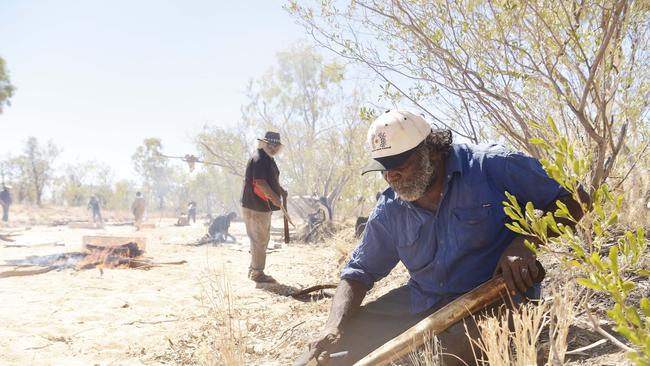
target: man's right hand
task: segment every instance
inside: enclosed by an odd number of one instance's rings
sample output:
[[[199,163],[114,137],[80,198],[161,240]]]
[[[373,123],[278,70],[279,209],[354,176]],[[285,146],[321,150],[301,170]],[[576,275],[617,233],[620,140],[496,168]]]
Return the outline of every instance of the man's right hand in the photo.
[[[329,356],[330,352],[340,339],[341,335],[339,330],[336,328],[326,328],[315,340],[310,343],[308,349],[292,366],[305,366],[312,360],[316,360],[319,365],[325,365],[329,364]]]
[[[278,207],[282,207],[281,200],[280,202],[280,197],[277,195],[271,195],[270,194],[269,199],[274,206]]]

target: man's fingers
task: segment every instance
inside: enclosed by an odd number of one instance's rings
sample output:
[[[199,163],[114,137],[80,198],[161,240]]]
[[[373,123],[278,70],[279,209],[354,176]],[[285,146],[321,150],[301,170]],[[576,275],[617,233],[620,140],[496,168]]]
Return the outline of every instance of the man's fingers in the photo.
[[[535,260],[534,260],[530,262],[528,266],[531,277],[531,279],[538,279],[540,274],[539,271],[539,269],[537,265],[537,261]]]
[[[308,365],[311,360],[316,358],[317,357],[316,353],[318,350],[314,348],[315,349],[310,349],[306,352],[305,352],[294,362],[292,366],[304,366]]]
[[[323,351],[316,358],[318,365],[325,365],[329,364],[330,357],[329,356],[329,352],[327,351]]]
[[[506,283],[508,289],[511,294],[514,295],[516,291],[516,287],[513,280],[512,275],[512,273],[509,265],[505,264],[500,266],[502,275]]]
[[[516,287],[516,291],[523,293],[527,290],[528,287],[526,285],[522,277],[522,271],[521,269],[526,267],[522,267],[517,265],[511,268],[512,276],[512,278],[514,282]]]
[[[493,274],[493,276],[494,276],[498,275],[502,273],[502,271],[500,263],[498,263]]]
[[[520,268],[521,277],[524,283],[526,288],[521,292],[525,292],[528,288],[532,287],[533,283],[529,270],[529,266],[525,265]]]

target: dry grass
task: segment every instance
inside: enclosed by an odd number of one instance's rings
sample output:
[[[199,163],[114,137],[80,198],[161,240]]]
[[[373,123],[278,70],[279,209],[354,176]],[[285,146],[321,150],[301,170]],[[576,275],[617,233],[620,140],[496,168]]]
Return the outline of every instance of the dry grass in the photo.
[[[478,322],[478,326],[481,336],[475,343],[484,354],[486,359],[481,360],[483,365],[503,366],[510,365],[522,366],[537,365],[540,360],[545,358],[549,361],[545,364],[556,366],[565,364],[565,357],[567,352],[569,328],[573,321],[576,314],[578,299],[575,289],[570,283],[562,287],[552,289],[552,300],[536,305],[528,305],[522,306],[512,311],[506,309],[506,314],[502,317],[488,317]],[[546,328],[548,338],[547,347],[540,347]]]
[[[244,365],[247,341],[245,324],[238,307],[224,268],[220,275],[209,269],[201,282],[203,293],[202,301],[206,311],[206,318],[210,320],[209,324],[213,327],[207,331],[215,338],[206,345],[209,352],[201,352],[199,362],[204,365],[216,365],[235,366]]]
[[[425,341],[424,346],[409,353],[407,361],[409,365],[418,366],[439,366],[443,365],[443,363],[440,340],[432,334],[427,334],[425,337]]]
[[[327,317],[331,303],[327,297],[315,296],[309,301],[298,301],[285,295],[288,290],[279,285],[275,288],[269,286],[254,288],[249,282],[233,290],[223,274],[225,269],[202,276],[205,296],[206,315],[199,327],[186,337],[175,341],[177,351],[163,361],[170,364],[239,365],[290,365],[306,348],[307,344],[321,329]],[[584,294],[576,294],[573,287],[566,286],[552,291],[549,300],[536,307],[525,307],[520,311],[512,313],[514,329],[509,329],[507,322],[493,318],[483,321],[480,325],[485,333],[482,345],[487,355],[484,364],[497,365],[534,365],[540,352],[550,365],[582,365],[623,364],[625,357],[608,343],[570,356],[566,355],[567,349],[575,349],[592,344],[602,338],[592,332],[576,304]],[[319,255],[290,263],[296,287],[324,283],[337,282],[340,269],[357,243],[353,229],[344,229],[323,245],[330,250],[321,250]],[[397,364],[424,366],[436,366],[440,364],[439,349],[433,341]],[[371,301],[407,281],[408,273],[400,263],[390,275],[371,290],[365,301]],[[571,274],[552,262],[553,258],[546,258],[548,274],[547,283],[571,283]],[[313,246],[292,245],[297,255],[306,256],[313,251]],[[602,299],[590,297],[589,303],[600,303]]]

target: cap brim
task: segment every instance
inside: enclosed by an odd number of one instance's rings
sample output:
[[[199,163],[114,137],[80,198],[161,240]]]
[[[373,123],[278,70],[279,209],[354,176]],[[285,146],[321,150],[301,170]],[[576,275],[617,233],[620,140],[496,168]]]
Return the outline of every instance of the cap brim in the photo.
[[[260,141],[272,144],[279,145],[284,145],[280,142],[276,141],[272,141],[265,139],[261,138],[257,138],[258,141]]]
[[[363,175],[369,172],[374,171],[383,171],[397,168],[404,164],[415,151],[419,145],[411,149],[396,155],[372,159],[363,169],[361,174]]]
[[[361,175],[363,175],[369,172],[376,171],[383,171],[388,169],[382,165],[379,161],[372,159],[371,159],[362,170]]]

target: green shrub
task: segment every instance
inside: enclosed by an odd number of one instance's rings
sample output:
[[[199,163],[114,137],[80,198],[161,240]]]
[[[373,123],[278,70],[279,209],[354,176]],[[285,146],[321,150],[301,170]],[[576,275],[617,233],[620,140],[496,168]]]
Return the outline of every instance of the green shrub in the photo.
[[[636,287],[632,276],[650,277],[650,271],[643,267],[642,258],[647,249],[648,243],[643,228],[621,232],[618,223],[619,214],[623,208],[623,197],[610,191],[607,185],[603,184],[592,192],[592,207],[581,201],[578,191],[582,181],[586,181],[589,173],[588,158],[575,153],[571,143],[560,133],[550,118],[548,123],[555,136],[549,141],[534,138],[533,143],[550,153],[553,159],[541,161],[547,173],[571,193],[574,199],[582,205],[585,215],[580,222],[576,222],[565,205],[559,202],[555,211],[540,215],[529,201],[523,208],[517,201],[515,197],[506,192],[507,198],[504,209],[512,221],[507,225],[509,229],[520,234],[538,239],[540,243],[537,247],[527,240],[528,247],[537,252],[551,253],[559,256],[564,264],[579,269],[580,276],[576,281],[580,285],[608,296],[615,304],[606,312],[615,325],[614,330],[626,338],[636,351],[627,354],[637,365],[650,365],[650,302],[647,297],[642,297],[637,305],[629,302],[628,297]],[[560,222],[567,220],[577,225],[571,227]]]

